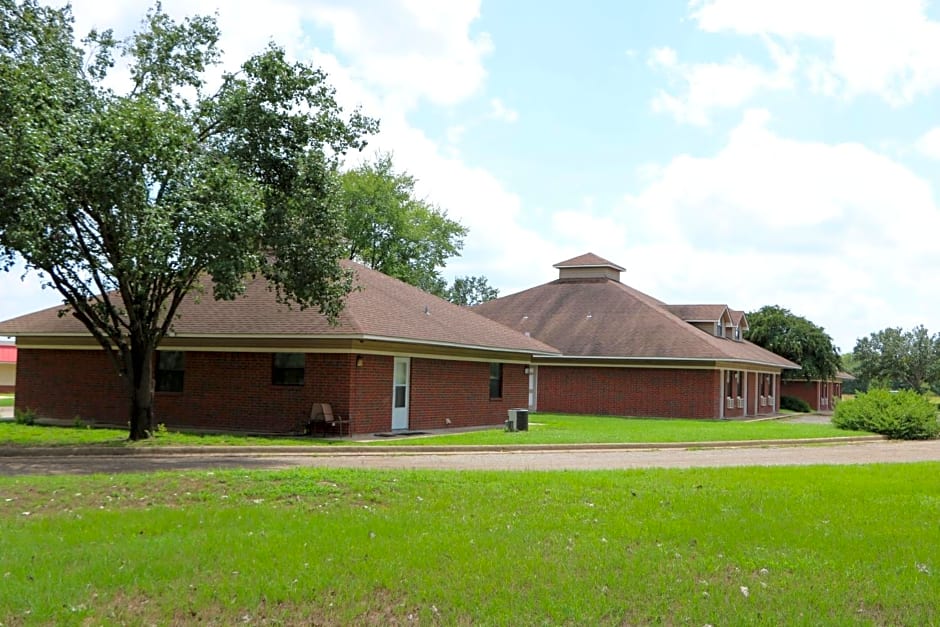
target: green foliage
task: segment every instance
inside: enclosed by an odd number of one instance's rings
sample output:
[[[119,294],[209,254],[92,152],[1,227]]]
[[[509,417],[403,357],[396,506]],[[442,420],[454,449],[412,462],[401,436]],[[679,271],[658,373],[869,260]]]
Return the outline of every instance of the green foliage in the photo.
[[[406,172],[396,172],[390,154],[380,154],[374,162],[366,163],[342,174],[343,204],[346,215],[345,237],[348,257],[386,274],[440,296],[446,295],[447,287],[439,272],[446,260],[459,254],[468,230],[458,222],[448,218],[446,211],[424,200],[416,198],[414,190],[415,179]]]
[[[466,306],[472,306],[492,300],[498,297],[499,293],[498,289],[489,286],[486,277],[482,276],[477,277],[471,276],[455,278],[454,283],[447,291],[447,299],[456,304]]]
[[[808,403],[802,399],[797,397],[786,395],[782,395],[780,402],[781,409],[784,409],[797,412],[807,413],[812,411],[812,409]]]
[[[0,268],[9,269],[18,256],[61,294],[69,312],[81,321],[107,352],[127,384],[132,439],[146,437],[152,423],[152,355],[172,325],[180,301],[208,275],[216,298],[232,299],[243,291],[246,276],[259,273],[274,283],[279,299],[318,308],[334,319],[352,282],[337,261],[343,256],[342,207],[339,197],[338,161],[347,150],[360,148],[377,123],[356,112],[344,118],[322,70],[288,62],[283,51],[273,45],[245,62],[238,73],[223,75],[220,85],[208,90],[202,75],[219,60],[215,19],[201,16],[174,23],[157,4],[146,16],[139,32],[120,42],[108,31],[91,33],[78,48],[73,42],[71,9],[42,7],[36,0],[0,0],[0,225]],[[118,55],[127,63],[132,85],[128,93],[115,93],[107,80]]]
[[[861,385],[909,389],[922,392],[933,386],[940,386],[940,334],[931,335],[927,329],[921,325],[909,331],[899,328],[887,328],[881,331],[871,333],[869,337],[858,339],[853,352],[853,357],[857,363],[854,374],[859,378]]]
[[[868,383],[856,375],[859,371],[859,361],[853,351],[842,355],[842,359],[843,369],[855,377],[852,379],[843,380],[842,389],[843,394],[855,394],[859,392],[867,391],[868,387]]]
[[[937,415],[937,407],[925,397],[910,390],[890,391],[883,389],[873,389],[866,393],[861,393],[853,399],[845,399],[837,405],[833,417],[833,424],[842,429],[864,430],[885,435],[893,439],[932,439],[937,437],[940,432]]]
[[[792,374],[809,380],[821,379],[826,380],[834,378],[842,366],[838,350],[825,330],[806,319],[778,306],[765,306],[758,310],[746,314],[749,328],[745,335],[746,339],[800,365],[801,369]]]
[[[28,408],[14,410],[14,422],[19,425],[30,426],[35,425],[37,418],[36,412]]]

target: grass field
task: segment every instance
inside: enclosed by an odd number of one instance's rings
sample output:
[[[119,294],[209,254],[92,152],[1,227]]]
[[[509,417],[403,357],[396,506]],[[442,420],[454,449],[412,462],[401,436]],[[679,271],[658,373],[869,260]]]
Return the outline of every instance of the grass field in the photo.
[[[128,431],[124,429],[23,425],[12,422],[0,422],[0,446],[84,446],[89,445],[111,447],[195,446],[222,446],[329,445],[337,442],[315,438],[303,437],[254,437],[234,434],[226,435],[203,435],[172,432],[161,432],[155,437],[144,441],[133,443],[128,441]]]
[[[752,440],[786,438],[840,437],[860,433],[835,429],[830,425],[802,424],[783,421],[740,422],[651,419],[633,419],[535,414],[528,431],[508,433],[499,428],[429,437],[415,437],[396,440],[373,438],[367,441],[379,445],[476,445],[602,443],[665,442],[729,440]],[[318,438],[252,437],[236,435],[205,436],[162,431],[153,439],[133,444],[127,442],[127,432],[123,430],[19,425],[11,422],[0,423],[0,446],[45,446],[96,445],[118,447],[214,445],[334,445],[339,442]]]
[[[940,483],[940,463],[843,467],[758,468],[539,473],[323,470],[198,472],[119,476],[0,478],[0,624],[399,624],[404,623],[461,625],[598,624],[937,624],[940,620]]]
[[[752,422],[601,417],[546,414],[530,415],[529,432],[507,432],[501,429],[484,430],[427,437],[415,437],[383,443],[396,445],[485,444],[499,445],[519,444],[624,443],[647,442],[691,442],[793,438],[841,437],[866,433],[841,430],[827,424],[806,424],[775,420]]]

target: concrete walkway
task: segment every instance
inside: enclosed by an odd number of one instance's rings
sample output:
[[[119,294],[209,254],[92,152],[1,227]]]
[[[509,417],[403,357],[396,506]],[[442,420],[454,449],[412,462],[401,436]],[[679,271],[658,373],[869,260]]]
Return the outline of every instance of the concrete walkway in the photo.
[[[791,445],[769,446],[761,442],[751,446],[703,448],[700,444],[675,445],[671,448],[611,448],[591,447],[542,449],[421,451],[396,449],[367,450],[316,447],[297,449],[246,449],[220,447],[212,452],[204,449],[182,453],[161,449],[151,449],[131,454],[88,454],[97,452],[84,449],[81,454],[71,454],[67,451],[49,452],[42,456],[32,455],[22,450],[12,457],[9,449],[0,452],[0,475],[118,473],[233,468],[260,469],[278,469],[300,467],[330,467],[388,469],[501,470],[581,470],[750,466],[891,463],[940,461],[940,440],[913,442],[870,440],[836,445]]]

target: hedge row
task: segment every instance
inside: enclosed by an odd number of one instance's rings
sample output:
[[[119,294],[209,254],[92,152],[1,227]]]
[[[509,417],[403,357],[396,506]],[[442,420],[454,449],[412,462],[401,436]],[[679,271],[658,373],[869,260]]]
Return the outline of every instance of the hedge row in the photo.
[[[843,429],[862,430],[882,434],[894,439],[932,439],[937,437],[940,432],[936,406],[923,396],[912,391],[888,391],[881,388],[857,395],[854,399],[843,400],[836,406],[833,417],[833,425]]]

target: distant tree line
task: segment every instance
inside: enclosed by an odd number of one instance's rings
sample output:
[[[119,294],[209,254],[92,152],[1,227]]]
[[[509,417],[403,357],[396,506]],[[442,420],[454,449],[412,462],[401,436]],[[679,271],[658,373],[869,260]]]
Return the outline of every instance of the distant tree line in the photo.
[[[872,387],[902,390],[906,389],[922,392],[930,390],[940,393],[940,333],[932,334],[922,324],[908,331],[899,327],[886,329],[872,333],[867,337],[858,339],[853,351],[845,356],[847,366],[856,378],[853,388],[864,391]]]

